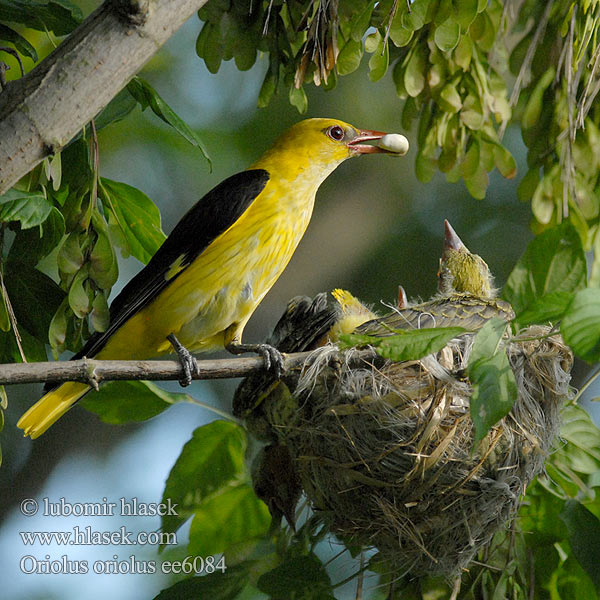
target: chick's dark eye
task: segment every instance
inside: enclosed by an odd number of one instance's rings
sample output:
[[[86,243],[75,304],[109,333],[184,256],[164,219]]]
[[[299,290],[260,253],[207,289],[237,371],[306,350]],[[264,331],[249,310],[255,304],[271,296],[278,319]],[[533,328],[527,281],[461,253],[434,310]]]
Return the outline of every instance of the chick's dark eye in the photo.
[[[341,141],[344,137],[344,131],[342,127],[335,125],[337,126],[333,126],[328,129],[327,133],[332,140],[336,141]]]

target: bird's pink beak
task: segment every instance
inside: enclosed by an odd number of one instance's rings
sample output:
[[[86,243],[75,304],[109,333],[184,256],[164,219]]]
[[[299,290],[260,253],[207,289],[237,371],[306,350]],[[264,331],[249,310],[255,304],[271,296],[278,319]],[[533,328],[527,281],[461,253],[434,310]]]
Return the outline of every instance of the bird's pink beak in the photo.
[[[349,141],[347,145],[352,151],[358,154],[383,153],[393,154],[394,153],[374,145],[364,143],[379,140],[387,134],[384,132],[369,130],[360,130],[355,138]]]

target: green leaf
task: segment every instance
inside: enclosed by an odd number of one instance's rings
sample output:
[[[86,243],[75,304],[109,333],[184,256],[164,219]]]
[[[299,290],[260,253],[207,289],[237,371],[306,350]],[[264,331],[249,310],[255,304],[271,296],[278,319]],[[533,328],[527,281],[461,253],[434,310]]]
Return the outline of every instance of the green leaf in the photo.
[[[106,331],[110,323],[110,316],[107,296],[107,292],[102,290],[98,290],[92,304],[92,310],[90,314],[90,321],[91,325],[95,331],[100,332]]]
[[[389,37],[396,47],[405,47],[409,43],[413,36],[414,32],[412,29],[408,28],[403,25],[402,15],[397,14],[392,22],[389,33]]]
[[[277,87],[277,77],[269,69],[266,74],[258,96],[258,100],[257,104],[259,108],[263,108],[267,106],[270,102],[274,95]]]
[[[48,332],[48,339],[52,348],[55,353],[63,351],[65,348],[68,323],[68,318],[74,315],[73,314],[69,306],[68,297],[65,297],[57,310],[51,320]]]
[[[374,5],[372,2],[366,2],[363,9],[356,10],[353,12],[350,24],[351,28],[351,37],[356,41],[362,41],[363,38],[366,31],[369,27]]]
[[[461,175],[466,179],[474,175],[477,171],[479,165],[480,151],[480,147],[477,138],[474,137],[468,149],[460,166]]]
[[[352,73],[359,67],[363,54],[363,46],[362,41],[357,41],[350,39],[342,48],[337,59],[336,66],[338,74],[345,75]]]
[[[102,178],[99,188],[100,193],[106,207],[113,213],[124,236],[129,245],[130,253],[143,263],[147,263],[166,238],[161,228],[161,219],[159,210],[151,200],[142,192],[133,187],[126,184]]]
[[[68,35],[83,21],[83,15],[80,8],[67,0],[51,0],[47,1],[31,0],[3,0],[0,4],[0,21],[9,21],[19,23],[29,28],[44,32],[52,31],[58,36]]]
[[[478,11],[478,0],[459,0],[453,3],[456,11],[456,20],[459,24],[462,30],[466,31],[477,15]]]
[[[65,238],[59,249],[57,256],[57,265],[61,274],[71,275],[79,271],[84,263],[84,256],[80,241],[80,232],[74,231]]]
[[[563,412],[563,423],[561,429],[561,438],[568,442],[566,446],[557,447],[556,453],[569,469],[579,474],[590,475],[600,472],[600,431],[586,411],[578,406],[570,405]]]
[[[473,389],[470,401],[470,414],[475,427],[474,440],[475,445],[486,435],[490,428],[494,425],[510,411],[517,397],[517,385],[505,351],[501,349],[489,358],[480,358],[468,366],[468,373]],[[478,335],[484,331],[482,327]]]
[[[210,73],[215,74],[217,73],[224,58],[224,44],[222,43],[221,36],[220,23],[214,25],[210,24],[207,28],[206,36],[204,41],[203,54],[202,56],[204,59],[206,67]]]
[[[102,290],[110,290],[118,278],[118,268],[117,259],[109,237],[107,224],[96,209],[92,214],[92,222],[97,235],[96,241],[89,256],[89,276]]]
[[[18,323],[21,329],[25,329],[33,336],[41,341],[46,341],[51,320],[66,295],[51,278],[26,263],[14,260],[6,264],[6,271],[4,275],[5,284]]]
[[[85,409],[99,416],[102,421],[112,424],[121,424],[145,421],[161,413],[173,404],[180,402],[194,402],[193,398],[187,394],[167,392],[150,381],[113,381],[102,385],[99,391],[90,393],[80,401]]]
[[[463,327],[441,327],[439,328],[427,328],[405,331],[399,331],[394,335],[383,338],[365,335],[349,334],[340,336],[341,341],[347,346],[364,345],[371,344],[382,357],[397,361],[415,360],[427,355],[441,350],[450,340],[466,331]]]
[[[120,121],[128,115],[136,106],[137,102],[126,87],[120,91],[98,115],[94,118],[94,124],[97,131],[102,129],[112,123]]]
[[[435,29],[434,36],[434,40],[437,47],[444,52],[450,51],[456,47],[460,38],[460,26],[451,16]]]
[[[586,260],[579,235],[570,223],[566,222],[558,226],[547,230],[535,238],[530,244],[511,273],[503,290],[503,295],[512,305],[517,317],[536,300],[542,296],[551,292],[566,292],[575,291],[585,286],[586,276]]]
[[[470,37],[467,35],[462,35],[456,48],[455,48],[453,56],[456,63],[463,71],[468,71],[470,66],[473,53],[473,44]]]
[[[555,67],[551,65],[539,79],[530,96],[521,119],[523,128],[528,129],[534,126],[538,121],[542,111],[543,103],[543,96],[546,90],[555,78]]]
[[[213,26],[199,14],[200,19],[205,21],[196,40],[195,49],[197,54],[200,58],[204,58],[205,52],[206,40],[207,40]],[[202,10],[200,8],[200,13]]]
[[[52,190],[55,192],[59,190],[61,186],[62,172],[62,152],[58,152],[44,159],[42,163],[45,175],[49,182],[52,182]]]
[[[206,160],[211,164],[210,158],[201,139],[170,107],[148,82],[138,77],[134,77],[126,87],[131,94],[142,106],[143,111],[148,105],[154,113],[166,123],[172,127],[191,144],[199,149]]]
[[[201,503],[195,510],[195,515],[190,528],[188,552],[193,555],[205,557],[223,552],[234,545],[263,537],[269,529],[271,518],[269,511],[265,503],[258,499],[252,488],[249,484],[242,484],[226,488]]]
[[[570,499],[566,502],[560,517],[567,527],[569,534],[569,540],[573,553],[580,564],[590,577],[599,591],[600,587],[600,537],[600,520],[591,512],[576,500]]]
[[[472,197],[480,200],[485,198],[486,193],[489,182],[489,177],[485,168],[480,165],[479,166],[474,174],[465,179],[465,184]]]
[[[52,207],[48,217],[37,229],[32,228],[17,232],[14,240],[11,246],[7,259],[9,261],[16,259],[24,263],[34,266],[43,258],[56,248],[63,236],[65,231],[65,224],[63,215],[56,207]]]
[[[596,288],[587,288],[577,292],[570,305],[561,324],[561,332],[566,342],[577,356],[591,363],[600,361],[600,294]]]
[[[178,516],[166,515],[162,518],[162,531],[176,531],[183,522],[206,500],[221,489],[239,478],[245,471],[244,455],[246,448],[246,437],[243,428],[230,422],[218,420],[196,429],[191,440],[187,442],[171,471],[167,480],[163,496],[165,502],[169,499],[178,505]]]
[[[517,170],[515,159],[509,151],[504,147],[500,145],[494,145],[494,157],[495,165],[503,176],[510,179],[515,177]]]
[[[200,577],[196,576],[185,579],[160,592],[153,600],[186,600],[199,599],[222,600],[235,600],[243,590],[250,578],[250,569],[254,563],[247,562],[227,568],[225,572],[217,571]]]
[[[17,32],[7,26],[0,23],[0,40],[11,42],[20,54],[28,57],[35,62],[39,61],[36,49],[22,36]],[[0,5],[0,12],[2,9]]]
[[[364,41],[365,49],[368,53],[374,53],[378,48],[383,38],[379,31],[375,31],[367,36]]]
[[[388,43],[384,44],[383,38],[369,60],[369,77],[372,82],[377,81],[383,77],[387,71],[389,63],[389,48]]]
[[[414,97],[418,96],[424,88],[425,84],[425,75],[426,59],[420,46],[416,46],[409,60],[404,73],[404,86],[409,96]]]
[[[296,88],[292,82],[289,93],[289,100],[292,105],[297,109],[300,114],[304,114],[308,107],[308,99],[305,92],[303,88]]]
[[[236,66],[240,71],[247,71],[255,64],[257,56],[257,49],[251,34],[240,33],[236,38],[234,45],[234,58]]]
[[[483,109],[479,97],[473,94],[469,93],[465,99],[463,105],[463,107],[460,113],[460,119],[462,123],[472,130],[478,131],[482,128],[484,121]]]
[[[292,556],[274,569],[262,575],[259,579],[257,585],[259,590],[274,598],[301,598],[305,600],[334,600],[331,581],[322,562],[312,553],[305,556]]]
[[[537,188],[540,181],[539,168],[534,167],[527,171],[527,172],[523,177],[518,186],[517,193],[519,200],[523,202],[529,202],[532,198]]]
[[[471,353],[469,360],[469,368],[478,361],[490,358],[498,351],[499,344],[509,324],[505,320],[498,317],[494,317],[487,321],[475,336]]]
[[[520,328],[534,323],[545,324],[549,322],[555,323],[563,317],[574,296],[574,292],[552,292],[542,296],[531,303],[527,309],[520,314],[517,320]]]
[[[549,175],[545,175],[541,180],[534,191],[531,199],[532,211],[539,223],[546,225],[550,223],[556,208],[556,202],[553,190],[554,185],[553,178]]]
[[[87,266],[77,272],[69,288],[68,294],[69,306],[76,316],[81,319],[88,315],[91,310],[92,299],[90,295],[88,277],[88,271]]]
[[[474,28],[478,33],[476,38],[473,36],[476,41],[478,46],[486,53],[490,51],[494,44],[496,36],[496,30],[488,14],[488,11],[484,11],[477,15],[477,17],[471,26],[470,33]]]
[[[459,111],[462,107],[462,100],[454,84],[448,82],[442,89],[440,93],[439,103],[441,108],[448,113],[453,114]]]
[[[0,222],[4,222],[19,221],[22,229],[27,229],[41,224],[48,218],[52,208],[52,203],[46,198],[42,192],[28,192],[12,189],[7,191],[4,195],[0,196]]]
[[[416,0],[411,3],[411,8],[410,12],[403,12],[401,17],[403,26],[412,31],[415,31],[422,28],[427,19],[427,12],[431,0]]]
[[[527,501],[523,503],[519,513],[519,524],[523,531],[527,531],[531,536],[531,541],[527,540],[532,546],[547,546],[552,547],[552,545],[565,539],[567,535],[566,527],[559,517],[564,505],[562,500],[554,495],[549,493],[537,483],[527,489]]]

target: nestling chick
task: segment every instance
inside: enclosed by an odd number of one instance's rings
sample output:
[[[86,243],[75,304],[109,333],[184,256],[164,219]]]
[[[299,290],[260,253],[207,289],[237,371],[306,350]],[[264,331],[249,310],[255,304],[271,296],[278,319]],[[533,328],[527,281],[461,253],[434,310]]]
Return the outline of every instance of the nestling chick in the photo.
[[[479,256],[470,252],[447,221],[445,221],[445,238],[439,272],[439,294],[427,302],[408,306],[403,298],[397,309],[385,316],[365,323],[356,329],[356,333],[385,337],[393,335],[397,330],[404,329],[459,326],[472,330],[480,329],[489,319],[496,316],[510,321],[515,315],[509,303],[496,298],[496,291],[493,285],[493,278],[485,261]]]

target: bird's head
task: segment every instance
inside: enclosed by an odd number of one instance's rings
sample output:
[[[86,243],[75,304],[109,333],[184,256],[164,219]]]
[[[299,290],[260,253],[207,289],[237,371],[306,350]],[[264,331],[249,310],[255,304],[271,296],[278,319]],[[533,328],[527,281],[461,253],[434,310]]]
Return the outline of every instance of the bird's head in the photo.
[[[445,224],[445,237],[443,253],[440,260],[439,279],[439,289],[441,294],[445,296],[455,293],[467,293],[482,298],[491,298],[496,295],[496,291],[493,287],[493,278],[485,261],[479,256],[470,252],[446,219]]]
[[[286,164],[286,172],[294,174],[314,170],[318,173],[322,172],[324,178],[346,159],[363,154],[375,154],[404,155],[408,150],[408,142],[404,136],[377,131],[357,129],[352,125],[336,119],[322,118],[313,118],[298,122],[283,133],[271,148],[254,166],[269,170],[268,166],[276,160],[278,165]]]
[[[336,302],[338,315],[335,323],[328,333],[329,340],[334,342],[339,340],[341,334],[351,334],[355,329],[364,323],[373,319],[377,318],[377,314],[373,312],[349,292],[341,289],[335,289],[330,293]]]

